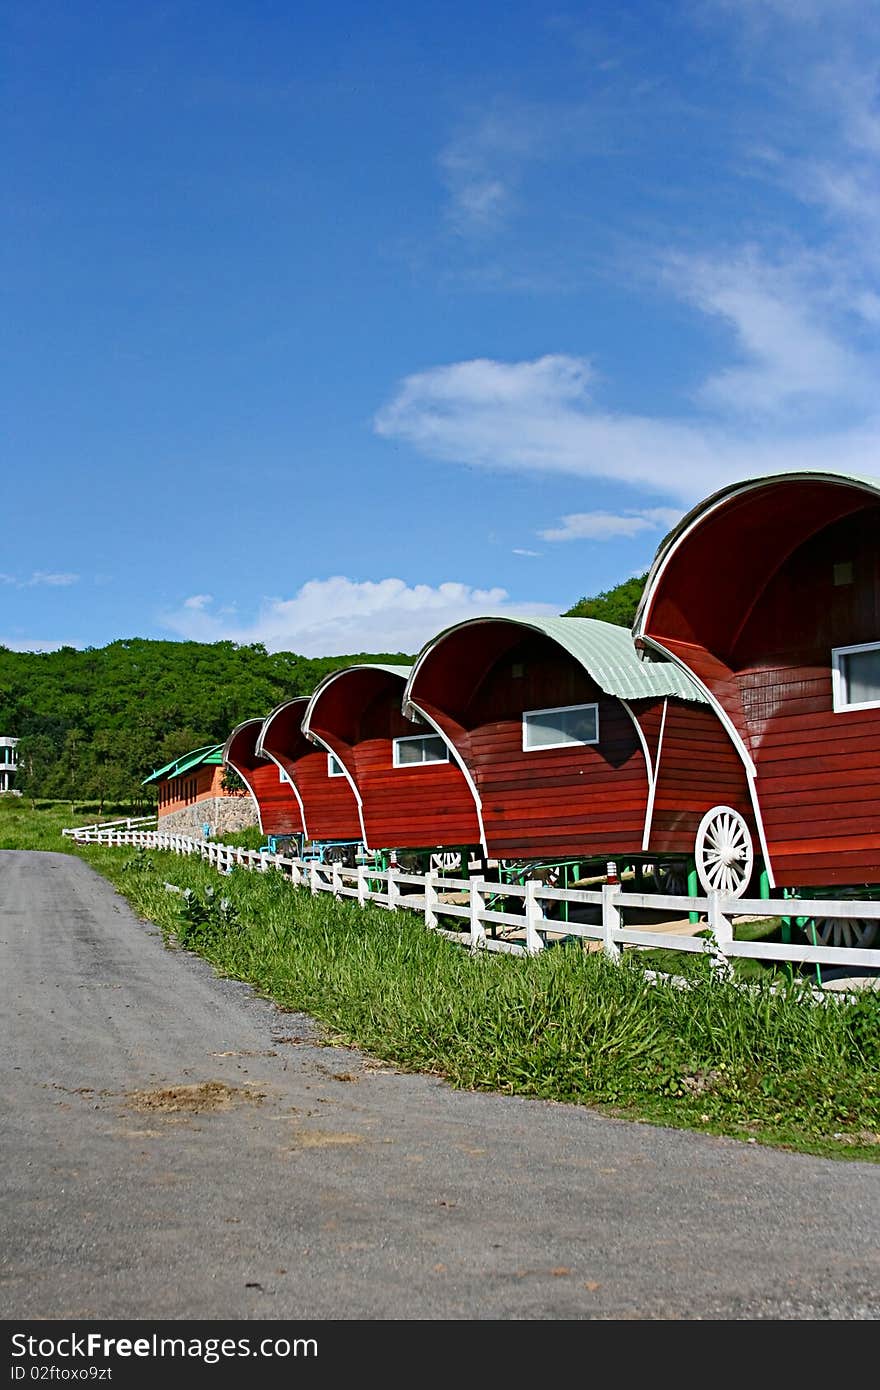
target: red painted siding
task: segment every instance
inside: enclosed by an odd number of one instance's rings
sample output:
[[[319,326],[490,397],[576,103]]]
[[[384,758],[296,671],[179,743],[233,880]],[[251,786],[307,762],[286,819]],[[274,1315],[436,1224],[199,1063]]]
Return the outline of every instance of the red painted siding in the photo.
[[[714,806],[724,804],[738,810],[753,828],[753,817],[745,771],[741,758],[714,712],[707,707],[669,699],[663,734],[649,847],[655,853],[693,853],[696,834],[703,815]],[[651,725],[656,724],[660,705],[654,702],[647,710]],[[640,723],[645,726],[646,714],[639,713]]]
[[[358,840],[361,836],[360,822],[355,798],[346,777],[329,777],[327,771],[327,753],[318,750],[302,735],[301,722],[309,700],[301,697],[282,706],[266,721],[263,744],[264,751],[276,758],[294,782],[302,800],[306,833],[310,839],[327,840]]]
[[[446,729],[471,773],[480,795],[488,854],[493,857],[542,859],[586,857],[641,850],[648,789],[646,764],[636,729],[621,702],[602,693],[579,663],[549,639],[509,624],[485,624],[450,634],[425,663],[413,691],[416,701]],[[523,751],[522,743],[522,711],[597,702],[600,740],[597,745]],[[428,696],[440,696],[443,706]]]
[[[757,767],[757,791],[776,880],[782,886],[880,882],[880,710],[833,711],[830,655],[835,647],[880,640],[880,509],[865,492],[835,484],[791,480],[721,506],[694,534],[694,544],[684,541],[660,581],[646,629],[702,679],[739,729]],[[851,565],[851,582],[835,582],[835,566]],[[731,581],[727,570],[737,571],[742,556],[744,570]]]
[[[434,730],[405,718],[400,709],[405,679],[390,672],[352,669],[336,677],[314,703],[310,727],[331,746],[353,776],[360,795],[367,842],[370,849],[455,847],[480,843],[474,799],[459,766],[453,762],[393,767],[393,740],[398,737],[430,734]]]
[[[302,831],[302,822],[298,803],[289,786],[281,779],[278,767],[272,762],[256,754],[256,744],[263,725],[263,720],[255,719],[244,722],[234,730],[227,743],[224,753],[225,761],[238,772],[250,789],[258,805],[260,826],[262,833],[276,835],[298,833]]]

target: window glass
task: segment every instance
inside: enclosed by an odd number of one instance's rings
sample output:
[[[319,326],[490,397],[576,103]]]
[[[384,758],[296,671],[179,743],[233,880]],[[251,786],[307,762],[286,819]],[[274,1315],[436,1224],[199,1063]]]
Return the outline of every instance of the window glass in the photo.
[[[328,777],[343,777],[345,774],[341,764],[332,754],[328,754]]]
[[[393,766],[398,767],[422,764],[448,762],[448,750],[443,739],[437,735],[397,737],[393,744]]]
[[[598,707],[594,704],[525,712],[523,716],[523,747],[527,750],[558,746],[591,744],[598,741]]]
[[[880,644],[863,650],[844,653],[839,656],[843,704],[854,705],[869,703],[880,703]]]

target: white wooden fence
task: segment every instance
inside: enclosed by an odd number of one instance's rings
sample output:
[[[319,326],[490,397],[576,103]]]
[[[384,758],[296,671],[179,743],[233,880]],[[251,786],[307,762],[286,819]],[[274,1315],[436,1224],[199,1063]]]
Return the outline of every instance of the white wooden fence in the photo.
[[[157,816],[154,811],[152,814],[135,818],[124,818],[107,822],[99,822],[86,826],[61,829],[62,836],[71,837],[79,839],[95,832],[118,830],[123,827],[129,831],[136,827],[144,829],[148,826],[157,826]]]
[[[537,881],[500,884],[477,877],[466,879],[444,876],[435,871],[417,875],[390,868],[380,871],[365,865],[352,868],[308,862],[265,851],[249,850],[171,833],[104,826],[70,830],[77,842],[167,850],[180,855],[197,855],[224,874],[237,867],[263,872],[274,868],[314,895],[324,892],[393,910],[406,909],[422,914],[426,926],[475,950],[528,954],[542,951],[550,941],[566,935],[600,943],[607,956],[617,959],[624,947],[647,947],[710,954],[721,971],[734,958],[817,965],[880,968],[880,949],[734,940],[733,920],[740,916],[880,919],[880,902],[794,899],[737,899],[714,891],[704,898],[628,891],[623,885],[605,885],[592,889],[554,888]],[[626,926],[627,909],[704,914],[711,938]],[[548,916],[553,904],[567,904],[569,919],[573,909],[592,908],[593,923]],[[441,925],[441,919],[457,919],[464,924],[459,932]],[[505,910],[492,905],[503,898]],[[512,899],[519,910],[508,911]]]

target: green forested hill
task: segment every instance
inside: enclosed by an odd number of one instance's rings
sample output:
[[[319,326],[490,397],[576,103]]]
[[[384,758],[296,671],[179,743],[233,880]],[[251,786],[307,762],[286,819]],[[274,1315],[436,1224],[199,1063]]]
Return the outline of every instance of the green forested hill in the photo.
[[[631,627],[647,580],[647,574],[627,579],[614,587],[595,596],[581,598],[571,609],[567,610],[565,616],[587,617],[622,626]]]
[[[106,647],[80,650],[68,647],[50,653],[16,653],[0,647],[0,733],[21,737],[19,788],[43,796],[130,800],[149,795],[139,784],[152,769],[197,746],[222,741],[240,720],[265,714],[283,699],[310,692],[329,669],[365,660],[404,663],[409,659],[401,654],[358,654],[311,660],[286,652],[270,654],[260,645],[240,646],[230,642],[203,643],[132,639],[113,642]]]
[[[197,746],[222,741],[240,720],[264,715],[283,699],[310,693],[325,674],[336,667],[368,660],[405,664],[413,658],[400,653],[363,653],[310,660],[285,651],[269,655],[262,645],[240,646],[228,641],[210,644],[133,638],[83,650],[66,647],[50,653],[17,653],[0,646],[0,733],[20,737],[18,787],[33,795],[130,802],[152,796],[140,783],[152,769]],[[631,624],[645,582],[644,577],[628,579],[616,587],[575,603],[566,616],[587,616],[626,626]]]

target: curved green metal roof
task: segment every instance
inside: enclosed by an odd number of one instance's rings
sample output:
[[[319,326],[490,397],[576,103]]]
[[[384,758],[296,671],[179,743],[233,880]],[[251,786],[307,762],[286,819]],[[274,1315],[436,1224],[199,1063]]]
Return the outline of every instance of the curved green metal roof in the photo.
[[[671,550],[683,535],[701,515],[715,509],[723,501],[739,492],[748,491],[784,482],[811,481],[826,481],[832,484],[849,484],[880,496],[880,477],[872,477],[829,469],[825,470],[799,470],[741,479],[717,490],[691,508],[660,542],[649,572],[633,625],[633,634],[640,635],[643,629],[643,620],[658,574]]]
[[[670,662],[645,662],[638,655],[628,629],[594,619],[574,617],[513,617],[488,615],[482,618],[471,619],[444,630],[427,645],[412,672],[417,672],[423,656],[451,633],[481,623],[502,622],[530,629],[553,640],[581,664],[591,677],[607,694],[625,700],[673,696],[696,703],[706,703],[705,697],[694,682],[680,669]],[[405,693],[405,709],[412,683],[412,677]]]
[[[197,766],[204,765],[222,765],[223,759],[223,744],[205,745],[200,748],[181,755],[162,767],[153,771],[147,778],[143,779],[142,785],[146,785],[152,782],[163,779],[168,780],[179,776]]]

